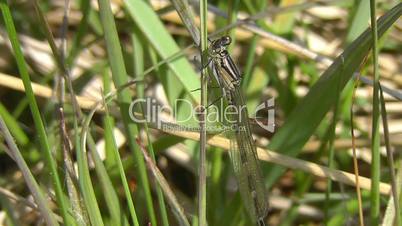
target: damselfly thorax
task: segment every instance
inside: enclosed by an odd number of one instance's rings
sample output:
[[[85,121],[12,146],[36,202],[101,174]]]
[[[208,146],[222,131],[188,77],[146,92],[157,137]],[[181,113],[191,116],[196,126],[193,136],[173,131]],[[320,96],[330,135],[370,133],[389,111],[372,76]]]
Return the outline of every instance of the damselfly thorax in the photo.
[[[241,75],[239,70],[233,61],[227,50],[227,46],[231,44],[231,38],[228,36],[224,36],[220,38],[213,41],[212,42],[208,51],[209,56],[210,56],[213,63],[213,67],[214,73],[219,84],[225,91],[233,91],[240,83],[241,79]]]

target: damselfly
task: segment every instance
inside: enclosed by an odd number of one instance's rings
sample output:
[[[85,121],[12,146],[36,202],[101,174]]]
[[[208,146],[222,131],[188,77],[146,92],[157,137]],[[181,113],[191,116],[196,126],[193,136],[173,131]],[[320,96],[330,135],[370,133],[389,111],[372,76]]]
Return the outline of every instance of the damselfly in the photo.
[[[239,70],[233,61],[227,50],[227,46],[231,44],[231,38],[228,36],[224,36],[211,42],[208,51],[214,74],[220,87],[222,88],[223,94],[226,98],[228,103],[228,107],[233,108],[233,112],[228,115],[228,121],[231,125],[230,128],[237,128],[228,132],[231,141],[230,156],[238,182],[241,195],[246,208],[253,220],[259,225],[265,225],[264,220],[266,216],[268,207],[267,198],[265,192],[263,180],[255,145],[248,120],[248,114],[243,95],[241,90],[240,83],[242,78]]]

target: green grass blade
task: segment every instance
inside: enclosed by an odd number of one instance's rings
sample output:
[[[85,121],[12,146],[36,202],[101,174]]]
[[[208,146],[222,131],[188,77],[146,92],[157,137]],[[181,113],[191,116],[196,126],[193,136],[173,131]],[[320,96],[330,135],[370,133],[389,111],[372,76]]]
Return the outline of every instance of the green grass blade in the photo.
[[[111,68],[113,81],[115,86],[119,87],[127,83],[128,79],[127,72],[125,67],[120,43],[118,37],[117,31],[110,5],[110,1],[106,0],[99,0],[100,16],[104,32],[109,62]],[[138,172],[141,184],[145,194],[146,204],[151,223],[153,226],[157,225],[156,217],[154,209],[145,164],[141,152],[133,139],[138,135],[138,128],[132,121],[129,115],[129,107],[131,100],[131,93],[127,90],[122,90],[118,95],[118,99],[120,107],[120,111],[127,134],[129,146],[134,155],[138,167],[136,171]],[[134,2],[141,2],[139,1],[131,1]],[[148,20],[150,18],[144,17]]]
[[[37,14],[37,18],[39,19],[39,24],[44,28],[44,32],[49,44],[57,66],[62,73],[63,73],[64,75],[67,70],[60,54],[59,50],[56,45],[54,38],[49,25],[42,10],[41,9],[38,0],[33,0],[33,5]]]
[[[42,216],[47,224],[51,226],[55,225],[59,225],[53,215],[53,213],[48,205],[46,200],[36,181],[29,168],[22,156],[2,117],[0,115],[0,129],[3,133],[4,138],[6,141],[12,154],[11,158],[12,157],[17,164],[21,171],[28,187],[37,204]]]
[[[159,203],[162,221],[162,223],[164,226],[168,226],[169,224],[168,217],[166,209],[166,205],[163,197],[163,193],[160,187],[160,185],[158,185],[156,189],[158,202]],[[148,146],[149,154],[154,162],[156,161],[155,159],[155,155],[153,146],[150,140],[149,132],[147,123],[145,121],[144,126],[144,127],[148,142]],[[144,111],[142,108],[142,113],[144,113]]]
[[[105,167],[110,168],[115,165],[116,159],[115,161],[112,147],[113,149],[113,142],[114,136],[112,128],[116,127],[115,126],[115,121],[113,117],[109,115],[105,115],[103,119],[104,136],[105,142],[105,155],[106,157],[104,162],[105,162]],[[107,95],[111,90],[111,86],[112,80],[111,82],[109,71],[108,73],[108,68],[106,68],[102,71],[103,91],[103,95]],[[107,125],[106,127],[106,122],[111,124],[110,125],[110,129]]]
[[[88,164],[88,160],[86,154],[86,136],[82,135],[81,134],[81,138],[79,151],[77,151],[77,156],[78,174],[79,182],[84,202],[92,225],[97,225],[102,226],[104,225],[96,197],[91,180]],[[85,132],[85,126],[82,130],[82,134]]]
[[[380,100],[381,108],[381,115],[382,119],[384,136],[385,144],[387,155],[388,165],[390,173],[391,181],[391,187],[392,195],[389,201],[393,200],[394,208],[394,212],[396,213],[400,213],[400,209],[398,199],[398,191],[397,180],[395,175],[395,171],[393,153],[391,149],[390,141],[388,124],[386,106],[382,88],[381,87],[379,83]],[[395,214],[395,226],[400,226],[401,222],[401,218],[400,214]]]
[[[144,47],[142,39],[141,40],[142,37],[138,28],[134,26],[134,30],[131,34],[131,40],[134,50],[132,54],[134,69],[134,73],[137,79],[141,81],[143,81],[145,76],[144,73],[144,63],[145,65],[144,58],[145,56],[144,51]],[[144,96],[144,89],[145,91],[144,83],[139,83],[136,85],[136,89],[138,98],[143,98]],[[150,52],[152,51],[151,49]]]
[[[34,1],[34,5],[39,19],[39,21],[43,28],[57,65],[60,71],[66,80],[69,89],[74,111],[76,113],[73,115],[74,127],[74,140],[76,147],[77,157],[77,161],[79,158],[78,165],[79,179],[82,191],[84,198],[84,202],[88,210],[90,220],[94,223],[98,224],[102,224],[102,220],[94,191],[92,185],[88,170],[88,167],[84,149],[80,146],[78,132],[78,121],[81,116],[81,112],[76,101],[69,71],[56,46],[54,38],[49,25],[37,1]],[[88,221],[87,219],[83,218],[83,222]],[[75,211],[79,211],[76,208]]]
[[[380,163],[380,132],[379,128],[380,124],[380,113],[379,90],[378,51],[378,35],[377,31],[376,10],[376,0],[370,0],[371,33],[372,37],[373,66],[374,76],[372,108],[372,116],[371,159],[372,157],[371,166],[371,187],[372,189],[370,195],[370,220],[372,225],[378,225],[380,222],[380,198],[379,187],[381,166]]]
[[[22,53],[16,31],[11,14],[10,10],[5,0],[0,1],[0,6],[8,35],[11,42],[12,46],[20,73],[24,86],[26,95],[28,99],[36,130],[37,131],[41,148],[43,150],[46,164],[49,169],[49,173],[51,177],[55,191],[58,205],[60,209],[61,214],[66,224],[70,222],[67,210],[68,206],[64,199],[64,194],[62,190],[61,181],[57,169],[56,161],[53,159],[49,145],[44,125],[42,121],[38,106],[32,89],[30,78],[28,72],[26,63]]]
[[[111,158],[115,159],[118,165],[118,169],[121,177],[123,181],[123,184],[125,191],[129,207],[129,210],[132,215],[133,223],[138,226],[138,220],[135,211],[131,196],[124,172],[123,164],[121,163],[121,159],[118,153],[116,142],[113,136],[111,136],[111,141],[112,143],[110,148],[114,149],[111,151],[112,155]],[[81,138],[82,136],[81,145],[83,147],[85,147],[87,134],[88,134],[89,125],[96,111],[113,99],[116,95],[116,92],[112,92],[107,95],[106,99],[103,99],[103,102],[99,101],[96,104],[89,113],[85,119],[84,124],[82,131]],[[106,112],[105,125],[105,131],[112,131],[110,120],[107,119],[111,117],[108,113],[108,109],[105,107]],[[106,199],[107,202],[112,204],[115,209],[118,201],[114,201],[118,198],[112,192]],[[110,189],[115,190],[109,187],[113,186],[107,180],[102,183],[105,183],[104,189]],[[101,164],[99,156],[94,155],[93,158],[100,163],[94,163],[98,165]],[[101,177],[105,176],[106,177],[110,177],[106,175],[106,170],[101,170],[105,172],[98,174]],[[95,148],[94,142],[90,140],[92,149],[96,149]],[[110,212],[115,215],[119,215],[119,213],[116,213],[115,210],[111,210]]]
[[[352,78],[353,74],[369,51],[373,41],[369,30],[367,30],[349,46],[345,50],[324,73],[321,77],[311,89],[307,95],[303,98],[290,114],[285,123],[272,139],[268,148],[290,156],[294,156],[298,154],[302,147],[311,136],[330,108],[335,102],[337,94],[335,90],[337,86],[334,86],[336,80],[340,78],[340,89],[342,90],[347,82]],[[381,17],[378,22],[378,33],[379,37],[383,35],[388,28],[402,15],[402,2]],[[273,184],[284,171],[284,169],[277,166],[268,166],[265,170],[270,174],[267,178],[269,184]]]
[[[113,157],[116,161],[120,176],[123,186],[126,199],[129,209],[130,214],[132,221],[135,226],[139,226],[139,225],[133,201],[130,190],[124,170],[117,146],[116,141],[112,135],[112,146],[111,146]],[[112,131],[112,126],[111,121],[107,119],[110,117],[107,106],[105,103],[106,114],[105,123],[105,128],[106,128],[110,131]]]
[[[240,0],[231,0],[229,1],[228,2],[228,19],[226,22],[228,26],[236,22],[239,9],[240,5]],[[230,29],[232,30],[228,31],[228,35],[232,38],[232,45],[229,46],[229,52],[232,52],[233,49],[235,45],[234,45],[236,42],[236,29]]]
[[[334,142],[336,138],[336,127],[338,119],[339,110],[339,104],[340,106],[339,100],[341,95],[340,84],[340,77],[338,77],[338,79],[334,85],[337,87],[336,92],[336,97],[334,102],[333,115],[329,130],[329,144],[328,151],[329,149],[328,158],[328,168],[333,169],[334,169],[335,159],[334,161],[335,155],[335,151]],[[332,191],[332,181],[329,177],[327,180],[326,198],[325,205],[325,221],[327,221],[329,217],[330,202],[330,198]]]
[[[81,138],[82,136],[81,142],[81,146],[84,147],[86,143],[86,138],[88,133],[89,125],[95,113],[107,104],[116,97],[116,95],[129,86],[127,85],[122,87],[116,91],[110,92],[100,101],[96,102],[96,103],[85,119],[84,124],[82,131]],[[126,180],[127,180],[124,171],[125,170],[117,149],[117,145],[115,140],[113,136],[111,136],[111,141],[112,143],[110,147],[115,150],[112,150],[112,158],[115,159],[118,164],[118,168],[120,175],[123,180],[123,185],[125,188],[126,196],[128,200],[132,200],[129,187]],[[138,226],[138,221],[135,212],[134,206],[132,201],[128,201],[129,208],[133,217],[133,222]],[[106,114],[106,118],[105,123],[105,130],[108,131],[112,131],[110,120],[107,119],[111,117],[108,113],[108,109],[105,107]],[[137,80],[133,80],[127,84],[137,84]],[[120,163],[120,167],[119,165],[118,161]],[[94,143],[93,141],[90,142]],[[95,145],[91,144],[93,146]],[[114,153],[117,152],[117,156],[116,153]]]
[[[206,143],[206,116],[207,109],[205,108],[208,104],[207,92],[208,80],[208,72],[207,68],[203,67],[201,74],[201,113],[199,114],[200,118],[200,145],[198,173],[198,218],[200,226],[207,225],[206,213],[207,203],[207,182],[206,180],[207,174]],[[199,5],[200,13],[200,23],[201,27],[200,30],[201,40],[200,47],[201,65],[206,65],[208,59],[206,58],[204,53],[208,50],[208,42],[207,38],[208,34],[207,27],[207,7],[208,3],[207,0],[200,0]]]
[[[104,165],[96,149],[95,143],[89,135],[89,147],[92,158],[94,162],[95,168],[96,173],[99,181],[96,182],[99,184],[106,202],[107,206],[111,215],[111,220],[118,225],[122,225],[121,220],[123,219],[118,197],[116,189],[115,189]]]
[[[179,48],[173,39],[155,13],[147,4],[139,0],[126,0],[125,2],[127,9],[131,16],[145,36],[149,41],[161,57],[165,59],[180,51]],[[200,88],[200,81],[188,61],[182,58],[171,62],[166,62],[177,78],[182,84],[184,88],[195,102],[199,103],[200,97],[196,95],[196,92],[189,92],[193,90]]]
[[[116,155],[116,151],[117,147],[114,135],[115,122],[113,117],[109,113],[107,107],[104,102],[105,110],[105,114],[103,119],[103,123],[105,142],[105,147],[104,145],[105,150],[106,158],[104,162],[106,168],[116,168],[115,166],[117,165],[120,174],[120,166],[118,162],[119,160],[122,165],[120,156]],[[112,81],[111,80],[108,72],[108,68],[105,68],[102,74],[104,91],[103,89],[103,96],[110,92],[111,86]],[[121,210],[118,198],[119,198],[114,188],[114,192],[110,195],[117,197],[112,199],[112,201],[116,199],[119,211],[113,214],[120,217],[119,221],[123,220],[127,221],[124,211]],[[126,194],[126,199],[128,204],[130,213],[132,217],[134,223],[138,221],[134,210],[132,200],[130,195],[130,199]],[[110,172],[107,173],[113,178],[113,174]]]
[[[133,53],[133,60],[135,73],[137,80],[144,81],[144,49],[143,44],[139,30],[135,28],[135,32],[131,34],[133,46],[135,50]],[[162,220],[162,225],[167,226],[169,225],[168,217],[162,191],[159,184],[156,189],[158,204],[159,202],[159,208]],[[155,162],[155,156],[153,147],[150,141],[150,137],[147,123],[145,121],[144,127],[148,142],[148,147],[150,151],[150,154]],[[138,83],[136,87],[137,89],[137,98],[144,98],[144,83]],[[141,104],[141,111],[144,116],[144,111]],[[150,48],[150,53],[154,51]]]
[[[75,59],[80,52],[82,46],[81,42],[86,33],[88,28],[89,18],[92,12],[93,15],[93,11],[91,11],[90,2],[91,1],[80,1],[80,12],[81,10],[83,16],[82,17],[78,27],[75,33],[74,32],[74,36],[69,52],[67,60],[66,58],[66,63],[69,67],[70,66],[72,65]]]
[[[355,7],[355,11],[353,14],[353,18],[351,18],[351,25],[349,26],[348,33],[346,37],[346,43],[350,43],[358,37],[367,27],[367,22],[369,18],[369,1],[361,0],[359,0],[357,5],[352,6]]]
[[[253,65],[255,61],[255,56],[257,43],[259,39],[257,35],[253,35],[250,42],[247,54],[246,63],[243,72],[243,78],[241,82],[242,88],[244,90],[245,90],[250,87],[249,86],[250,80],[252,79]]]

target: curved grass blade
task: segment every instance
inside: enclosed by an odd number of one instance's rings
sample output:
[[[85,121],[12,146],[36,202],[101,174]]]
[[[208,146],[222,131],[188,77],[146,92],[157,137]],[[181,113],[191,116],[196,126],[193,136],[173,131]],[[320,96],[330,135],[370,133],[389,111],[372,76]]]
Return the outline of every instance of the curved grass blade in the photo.
[[[134,225],[135,226],[139,226],[135,208],[133,202],[133,201],[128,184],[126,175],[124,171],[123,165],[117,146],[116,141],[113,135],[111,137],[111,143],[110,147],[112,150],[111,155],[112,153],[113,158],[116,162],[119,172],[121,181],[122,181],[123,186],[129,211],[130,213],[131,219]],[[110,117],[107,105],[105,102],[103,102],[103,103],[105,110],[106,115],[105,120],[105,128],[109,131],[113,131]],[[91,119],[95,111],[93,111],[87,118]],[[90,120],[89,120],[86,122],[90,122]],[[103,100],[104,100],[104,96],[103,95]]]
[[[88,160],[86,154],[86,146],[84,142],[83,142],[86,138],[86,136],[81,135],[81,141],[80,150],[77,154],[78,175],[79,181],[84,203],[88,212],[89,218],[92,224],[102,226],[104,225],[94,190],[94,187],[91,181],[88,164]],[[84,129],[80,132],[83,133]]]

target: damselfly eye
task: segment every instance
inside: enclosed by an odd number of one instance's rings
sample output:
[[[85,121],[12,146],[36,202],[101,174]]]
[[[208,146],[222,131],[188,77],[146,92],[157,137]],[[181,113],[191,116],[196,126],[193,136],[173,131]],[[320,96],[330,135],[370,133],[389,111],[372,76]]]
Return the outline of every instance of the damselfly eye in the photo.
[[[231,41],[231,37],[229,36],[223,36],[221,39],[222,45],[225,46],[230,45],[232,40]]]

